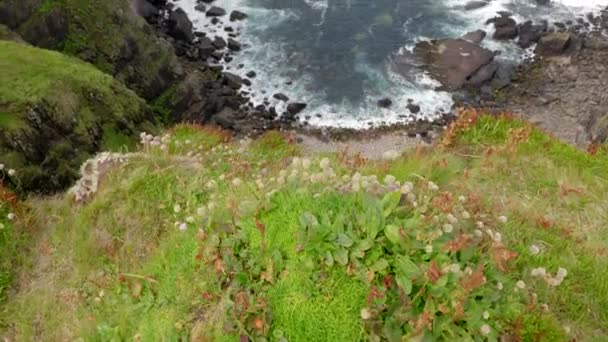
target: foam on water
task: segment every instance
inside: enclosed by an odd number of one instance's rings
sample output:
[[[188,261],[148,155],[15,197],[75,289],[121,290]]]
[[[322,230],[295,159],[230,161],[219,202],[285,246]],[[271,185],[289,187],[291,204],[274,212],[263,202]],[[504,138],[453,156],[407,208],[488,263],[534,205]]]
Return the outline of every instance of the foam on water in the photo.
[[[256,105],[268,100],[280,113],[287,105],[271,97],[274,93],[283,92],[294,101],[308,103],[308,108],[300,115],[312,125],[319,126],[362,128],[381,123],[387,124],[409,122],[419,119],[433,119],[444,113],[449,112],[453,103],[449,93],[435,90],[440,85],[428,75],[421,73],[414,75],[408,80],[394,73],[387,64],[370,63],[364,51],[352,51],[353,71],[363,77],[363,88],[358,101],[328,101],[327,87],[319,86],[314,74],[303,70],[301,56],[293,46],[298,40],[273,39],[272,29],[281,29],[282,25],[298,19],[304,14],[302,8],[290,8],[288,1],[282,6],[264,6],[257,0],[223,0],[216,3],[228,11],[239,10],[248,14],[249,18],[242,22],[228,23],[228,16],[220,19],[233,27],[241,34],[238,39],[244,48],[226,67],[228,71],[244,76],[250,69],[257,72],[251,88],[243,88],[252,94],[252,100]],[[491,35],[491,27],[484,25],[486,20],[496,15],[498,11],[511,11],[517,21],[547,19],[551,21],[576,19],[590,12],[595,12],[608,5],[608,0],[554,0],[554,5],[549,8],[535,5],[529,0],[493,0],[486,6],[476,10],[464,11],[464,6],[469,0],[426,0],[420,4],[427,12],[413,13],[403,24],[403,35],[402,50],[411,50],[418,41],[429,39],[439,32],[445,37],[458,37],[469,31],[483,29]],[[173,0],[174,4],[187,12],[197,30],[207,32],[210,38],[215,35],[228,38],[222,27],[212,25],[204,13],[195,10],[196,0]],[[336,1],[322,0],[298,0],[316,15],[310,25],[318,28],[317,42],[327,33],[319,28],[326,24],[328,10],[336,10]],[[502,51],[501,58],[516,60],[524,57],[525,53],[511,41],[507,43],[486,39],[483,44],[489,49]],[[362,0],[340,0],[340,10],[349,11]],[[390,109],[378,108],[377,99],[389,97],[394,102]],[[411,114],[407,107],[409,98],[421,107],[419,114]],[[436,32],[425,31],[424,26],[433,19]],[[397,11],[401,5],[409,7],[413,5],[395,0]],[[377,17],[378,23],[389,22],[393,18]],[[367,29],[370,35],[374,35],[374,25]],[[350,84],[343,84],[345,94]],[[236,68],[240,64],[246,65],[241,69]],[[429,12],[436,17],[429,18]]]

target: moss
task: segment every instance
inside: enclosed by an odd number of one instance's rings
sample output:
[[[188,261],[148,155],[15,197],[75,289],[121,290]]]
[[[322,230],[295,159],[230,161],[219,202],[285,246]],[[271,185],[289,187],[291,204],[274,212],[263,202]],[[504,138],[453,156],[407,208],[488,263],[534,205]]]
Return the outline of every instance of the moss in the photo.
[[[93,153],[102,147],[115,148],[125,145],[131,146],[135,135],[145,126],[148,130],[152,125],[150,111],[143,100],[108,75],[77,59],[63,54],[6,41],[0,41],[0,68],[5,71],[0,75],[0,128],[0,156],[7,166],[21,171],[19,183],[20,190],[32,190],[45,191],[65,187],[77,177],[80,164]]]

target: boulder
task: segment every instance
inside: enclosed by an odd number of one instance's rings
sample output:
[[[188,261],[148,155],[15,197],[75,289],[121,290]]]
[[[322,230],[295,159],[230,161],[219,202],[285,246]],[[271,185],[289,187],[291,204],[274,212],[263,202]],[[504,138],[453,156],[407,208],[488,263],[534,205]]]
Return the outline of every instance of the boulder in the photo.
[[[233,51],[240,51],[241,49],[241,45],[239,42],[232,38],[228,38],[228,48]]]
[[[378,107],[383,108],[389,108],[393,103],[391,99],[389,98],[383,98],[377,101],[377,103]]]
[[[218,17],[226,15],[226,11],[222,8],[215,6],[213,7],[212,7],[206,12],[206,16],[209,17]]]
[[[571,34],[566,32],[554,32],[546,35],[541,38],[536,46],[535,53],[543,57],[560,55],[567,49],[572,39]]]
[[[230,15],[230,21],[238,21],[243,20],[247,18],[247,16],[245,13],[235,10],[236,11],[232,11]]]
[[[288,114],[292,116],[292,117],[298,114],[304,110],[307,106],[307,104],[305,103],[289,103],[286,109]]]
[[[485,31],[481,30],[475,30],[477,31],[468,32],[460,38],[476,44],[480,44],[486,36],[487,34]]]
[[[274,98],[281,101],[286,102],[290,101],[289,100],[289,97],[282,93],[277,93],[273,95]]]
[[[539,41],[543,34],[547,31],[548,24],[545,20],[539,25],[533,25],[532,21],[527,21],[519,26],[519,38],[517,44],[524,49],[528,48]]]
[[[495,30],[493,38],[499,40],[507,40],[516,38],[518,34],[518,28],[517,24],[515,20],[507,16],[502,16],[490,20],[494,24]]]
[[[169,26],[169,34],[173,37],[178,40],[182,40],[186,42],[190,42],[194,40],[193,25],[186,13],[183,9],[179,8],[170,14],[167,22]]]
[[[224,76],[224,81],[223,83],[231,88],[236,89],[240,89],[242,85],[243,81],[240,77],[234,74],[225,71]]]
[[[414,57],[423,69],[429,72],[432,77],[439,81],[445,90],[454,90],[462,88],[465,83],[479,70],[493,60],[494,56],[493,52],[478,45],[463,39],[441,39],[418,43],[414,49]],[[410,71],[406,68],[405,72]]]
[[[409,104],[405,107],[411,112],[409,113],[415,114],[419,113],[421,109],[420,106],[412,103],[407,103]]]

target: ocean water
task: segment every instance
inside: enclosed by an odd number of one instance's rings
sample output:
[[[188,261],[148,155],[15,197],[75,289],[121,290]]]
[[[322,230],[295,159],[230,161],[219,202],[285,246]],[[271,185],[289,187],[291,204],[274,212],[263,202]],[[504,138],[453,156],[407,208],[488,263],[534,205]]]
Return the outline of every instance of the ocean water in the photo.
[[[472,30],[483,29],[489,33],[483,44],[488,48],[501,51],[501,58],[518,61],[525,53],[512,42],[498,42],[491,39],[492,27],[484,25],[486,20],[495,16],[497,11],[510,11],[517,21],[546,19],[550,22],[574,20],[608,6],[608,0],[553,0],[549,6],[537,6],[534,0],[492,0],[489,5],[477,10],[465,11],[464,6],[469,0],[217,0],[214,4],[228,10],[239,10],[248,14],[249,18],[242,22],[230,23],[227,17],[222,19],[224,24],[235,27],[242,35],[238,38],[244,48],[226,68],[243,76],[252,69],[258,74],[249,90],[253,95],[253,102],[260,103],[266,98],[281,111],[285,105],[271,96],[275,93],[282,92],[295,101],[308,103],[308,107],[301,115],[301,120],[307,120],[311,125],[358,128],[381,124],[404,122],[420,119],[433,119],[450,110],[453,103],[449,93],[436,90],[439,84],[423,72],[406,78],[395,74],[390,67],[390,58],[404,49],[412,49],[417,42],[434,38],[458,37]],[[203,13],[195,11],[196,0],[173,0],[174,4],[185,9],[197,30],[208,32],[208,36],[227,36],[222,27],[212,25]],[[378,108],[377,100],[389,97],[394,103],[389,109]],[[406,108],[409,99],[421,106],[421,111],[414,115]],[[235,68],[243,63],[244,69]]]

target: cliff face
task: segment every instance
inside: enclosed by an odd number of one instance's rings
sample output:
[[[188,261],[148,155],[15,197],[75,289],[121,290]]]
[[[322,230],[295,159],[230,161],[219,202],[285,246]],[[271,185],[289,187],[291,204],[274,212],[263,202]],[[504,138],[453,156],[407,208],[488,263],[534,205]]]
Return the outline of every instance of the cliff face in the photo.
[[[0,162],[8,169],[14,169],[18,172],[15,178],[5,173],[4,178],[20,191],[50,192],[64,188],[72,183],[77,176],[81,163],[100,149],[115,149],[129,144],[140,130],[154,130],[154,118],[152,112],[142,99],[119,82],[90,65],[72,57],[14,42],[0,40],[0,115]]]
[[[93,64],[103,71],[118,79],[145,99],[149,100],[158,96],[171,86],[183,73],[170,43],[156,35],[152,27],[147,24],[143,18],[136,14],[128,0],[111,0],[107,1],[81,0],[0,0],[0,22],[19,34],[28,42],[39,47],[58,50],[80,58]]]

